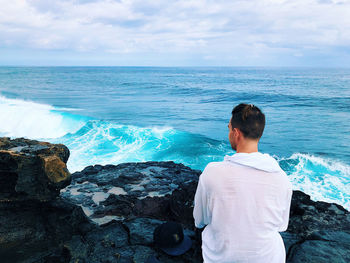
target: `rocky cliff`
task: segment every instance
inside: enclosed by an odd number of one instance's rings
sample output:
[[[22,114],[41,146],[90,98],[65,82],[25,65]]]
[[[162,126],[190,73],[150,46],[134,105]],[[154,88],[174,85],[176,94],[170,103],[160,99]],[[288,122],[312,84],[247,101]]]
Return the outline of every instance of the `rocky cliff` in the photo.
[[[157,255],[161,262],[202,262],[200,244],[200,232],[194,230],[192,215],[193,199],[200,171],[193,170],[183,165],[170,162],[127,163],[114,166],[89,166],[82,171],[70,175],[65,165],[69,156],[69,151],[65,146],[45,143],[23,139],[0,138],[0,262],[145,262],[150,255]],[[339,205],[312,201],[309,196],[296,190],[293,194],[290,223],[287,232],[282,234],[286,246],[287,262],[350,262],[350,213]],[[193,239],[193,246],[187,253],[179,257],[171,257],[166,255],[152,245],[154,227],[168,220],[182,222],[186,233]]]

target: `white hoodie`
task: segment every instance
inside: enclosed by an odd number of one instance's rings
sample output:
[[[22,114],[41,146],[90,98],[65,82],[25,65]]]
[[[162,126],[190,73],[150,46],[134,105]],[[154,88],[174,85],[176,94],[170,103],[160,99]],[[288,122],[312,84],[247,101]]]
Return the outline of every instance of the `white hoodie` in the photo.
[[[202,234],[202,250],[205,263],[229,263],[238,262],[261,263],[278,263],[285,262],[285,250],[282,238],[278,232],[285,231],[288,225],[292,190],[292,186],[285,173],[280,167],[275,159],[267,154],[256,153],[237,153],[232,156],[225,156],[224,162],[213,162],[208,164],[200,176],[195,197],[193,214],[196,227],[201,228],[206,226]]]

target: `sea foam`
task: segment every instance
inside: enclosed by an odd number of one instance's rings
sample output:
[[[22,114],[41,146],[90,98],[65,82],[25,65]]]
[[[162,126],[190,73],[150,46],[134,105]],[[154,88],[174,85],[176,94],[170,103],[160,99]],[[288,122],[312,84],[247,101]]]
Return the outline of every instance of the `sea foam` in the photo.
[[[71,154],[68,164],[68,168],[72,171],[78,171],[89,165],[96,164],[106,165],[107,164],[117,164],[125,162],[164,161],[173,161],[182,163],[196,169],[203,169],[208,162],[221,160],[224,155],[230,151],[227,145],[222,142],[208,138],[199,135],[177,130],[170,127],[139,127],[131,125],[122,125],[106,121],[96,120],[89,120],[81,129],[74,133],[71,133],[59,138],[49,140],[55,143],[62,143],[69,147]]]
[[[343,205],[346,209],[350,210],[350,166],[339,161],[323,157],[314,156],[309,154],[296,153],[288,158],[282,158],[278,160],[281,166],[286,172],[292,182],[294,189],[301,190],[310,195],[313,200],[320,201],[334,202]]]
[[[139,127],[131,125],[122,125],[110,121],[94,120],[80,115],[72,114],[71,109],[63,109],[43,104],[0,96],[0,123],[0,136],[19,137],[24,137],[49,141],[53,143],[64,143],[70,150],[71,154],[67,165],[71,172],[81,170],[88,165],[99,164],[117,164],[125,162],[160,161],[167,161],[171,160],[178,163],[182,163],[195,169],[203,170],[207,163],[214,161],[221,161],[226,154],[232,154],[229,143],[211,139],[201,135],[175,129],[171,127]],[[286,172],[293,184],[294,188],[301,190],[311,195],[312,199],[338,203],[350,210],[350,166],[339,161],[309,154],[295,153],[287,158],[277,158],[281,166]]]
[[[85,123],[83,116],[75,115],[63,111],[69,109],[64,109],[56,108],[50,105],[36,103],[34,102],[17,99],[11,99],[1,96],[0,97],[0,123],[2,124],[0,128],[0,136],[17,137],[24,137],[34,139],[39,139],[56,138],[61,137],[68,133],[77,131]]]

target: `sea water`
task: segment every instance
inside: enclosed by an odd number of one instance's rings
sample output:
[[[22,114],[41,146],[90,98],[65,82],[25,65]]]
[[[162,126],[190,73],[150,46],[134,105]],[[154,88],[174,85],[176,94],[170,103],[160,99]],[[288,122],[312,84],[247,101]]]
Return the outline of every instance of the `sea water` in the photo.
[[[300,189],[311,195],[314,200],[323,200],[340,204],[350,210],[350,69],[274,68],[168,68],[142,67],[0,67],[0,136],[23,137],[64,144],[69,147],[71,154],[67,165],[71,172],[78,171],[89,165],[142,161],[163,161],[170,160],[187,165],[195,169],[203,169],[209,161],[222,161],[225,154],[234,154],[227,139],[228,131],[227,125],[234,106],[242,102],[255,104],[263,110],[267,118],[265,131],[260,143],[260,151],[274,156],[288,175],[295,189]]]

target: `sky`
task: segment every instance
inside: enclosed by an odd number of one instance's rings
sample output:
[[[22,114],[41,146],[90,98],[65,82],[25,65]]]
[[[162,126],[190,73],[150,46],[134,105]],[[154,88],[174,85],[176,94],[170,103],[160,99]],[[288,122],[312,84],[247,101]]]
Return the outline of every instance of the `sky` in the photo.
[[[102,66],[243,66],[350,67],[350,0],[194,0],[172,1],[152,0],[20,0],[0,0],[0,65],[67,66],[73,65]]]

